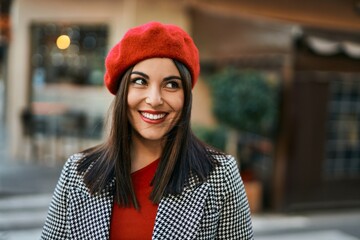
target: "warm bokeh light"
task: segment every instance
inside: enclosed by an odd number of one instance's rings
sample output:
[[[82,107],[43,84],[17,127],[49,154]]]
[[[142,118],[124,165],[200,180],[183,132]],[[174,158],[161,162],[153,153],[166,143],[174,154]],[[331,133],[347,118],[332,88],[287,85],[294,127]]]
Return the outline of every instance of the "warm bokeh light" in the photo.
[[[65,35],[62,35],[58,37],[56,43],[58,48],[64,50],[62,49],[67,49],[69,46],[71,41],[69,36]]]

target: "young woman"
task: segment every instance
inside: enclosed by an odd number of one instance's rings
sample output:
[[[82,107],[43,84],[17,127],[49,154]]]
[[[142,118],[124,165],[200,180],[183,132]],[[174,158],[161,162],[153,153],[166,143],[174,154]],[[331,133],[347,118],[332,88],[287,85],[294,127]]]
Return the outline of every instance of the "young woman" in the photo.
[[[203,143],[195,137],[190,128],[190,120],[192,100],[192,89],[196,83],[199,73],[199,58],[198,51],[189,35],[177,26],[151,22],[129,30],[120,42],[111,49],[106,59],[105,84],[110,92],[115,95],[110,133],[106,141],[102,144],[70,157],[65,165],[54,193],[42,234],[42,239],[252,239],[253,235],[250,214],[247,199],[235,160]]]

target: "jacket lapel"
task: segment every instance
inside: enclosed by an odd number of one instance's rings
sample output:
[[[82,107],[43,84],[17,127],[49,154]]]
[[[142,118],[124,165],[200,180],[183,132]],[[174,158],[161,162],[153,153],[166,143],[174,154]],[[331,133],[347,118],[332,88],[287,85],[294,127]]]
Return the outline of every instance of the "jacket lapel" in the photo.
[[[180,195],[169,195],[163,198],[160,203],[158,209],[153,232],[153,239],[194,239],[196,235],[203,212],[205,202],[208,195],[208,183],[204,183],[198,186],[194,186],[194,184],[190,184],[190,187],[186,187]]]
[[[103,190],[100,194],[96,195],[91,195],[85,185],[82,185],[78,187],[73,189],[72,193],[71,202],[69,202],[69,214],[70,228],[69,230],[70,234],[69,239],[109,239],[110,220],[113,202],[113,195],[111,191],[113,182],[108,187]]]

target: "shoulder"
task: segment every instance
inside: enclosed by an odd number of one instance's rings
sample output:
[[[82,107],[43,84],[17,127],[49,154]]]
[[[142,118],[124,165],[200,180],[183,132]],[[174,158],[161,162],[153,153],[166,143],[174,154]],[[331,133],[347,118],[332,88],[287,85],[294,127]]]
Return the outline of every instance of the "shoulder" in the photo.
[[[76,153],[76,154],[71,155],[67,160],[64,165],[61,174],[61,178],[66,179],[73,179],[78,178],[81,176],[78,174],[78,170],[77,170],[79,162],[84,158],[84,154],[80,153]]]
[[[82,153],[76,153],[72,155],[68,158],[67,162],[70,164],[76,165],[78,161],[84,158],[86,156]]]
[[[234,170],[238,172],[239,171],[237,163],[237,161],[232,155],[220,154],[213,154],[212,157],[217,161],[217,165],[214,170],[215,172],[229,171],[234,171]]]
[[[216,164],[218,167],[223,168],[233,167],[234,165],[237,166],[237,162],[234,156],[227,154],[219,150],[217,150],[211,147],[207,147],[206,151],[211,158],[215,160]]]
[[[240,176],[240,172],[238,166],[237,161],[234,157],[230,155],[220,154],[215,154],[217,155],[213,155],[213,158],[217,160],[218,163],[210,174],[207,182],[213,185],[218,189],[220,189],[224,190],[234,188],[234,185],[242,184],[242,181]]]
[[[84,158],[85,157],[83,153],[78,153],[71,155],[67,160],[64,165],[64,169],[72,170],[76,170],[78,164],[80,160]]]

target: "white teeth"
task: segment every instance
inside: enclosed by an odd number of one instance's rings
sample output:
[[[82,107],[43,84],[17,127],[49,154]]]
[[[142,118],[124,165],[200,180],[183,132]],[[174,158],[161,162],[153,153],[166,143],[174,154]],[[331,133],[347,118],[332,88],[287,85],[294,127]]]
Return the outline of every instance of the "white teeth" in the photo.
[[[152,114],[145,112],[141,112],[142,116],[144,116],[146,118],[153,120],[157,120],[162,118],[165,117],[166,114],[165,113],[159,114]]]

